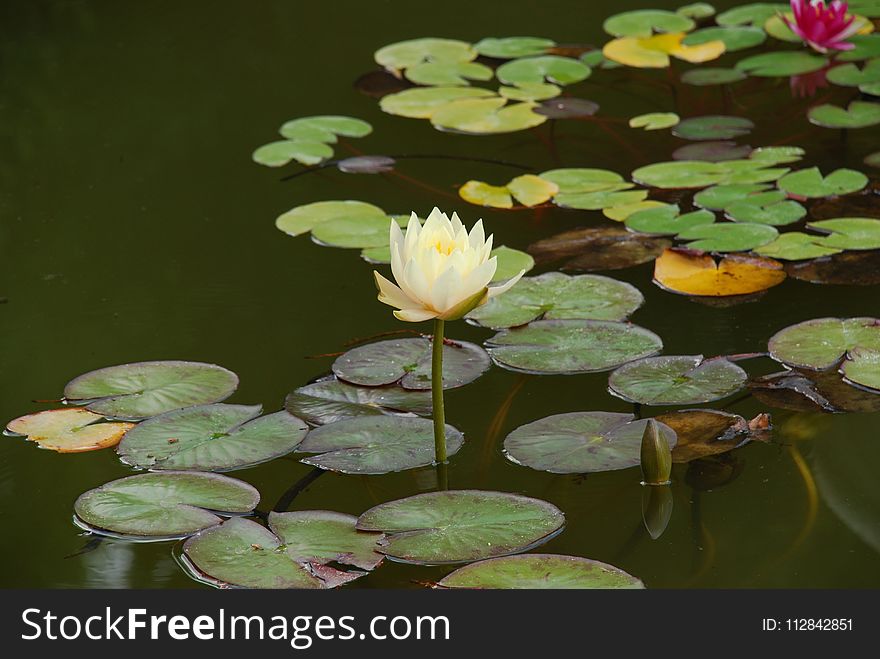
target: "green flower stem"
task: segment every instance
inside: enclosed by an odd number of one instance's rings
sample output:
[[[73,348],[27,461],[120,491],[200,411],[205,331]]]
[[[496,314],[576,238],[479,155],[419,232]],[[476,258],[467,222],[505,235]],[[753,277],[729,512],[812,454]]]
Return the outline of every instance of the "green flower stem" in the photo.
[[[442,362],[444,339],[444,321],[440,319],[434,319],[434,332],[432,352],[432,400],[434,431],[435,455],[435,461],[438,465],[446,463],[447,457],[445,430],[445,417],[443,393]]]

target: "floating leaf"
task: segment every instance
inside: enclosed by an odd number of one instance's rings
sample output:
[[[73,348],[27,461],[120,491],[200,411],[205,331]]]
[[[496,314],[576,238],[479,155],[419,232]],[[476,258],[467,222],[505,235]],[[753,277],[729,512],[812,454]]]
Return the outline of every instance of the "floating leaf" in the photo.
[[[709,162],[717,162],[737,160],[750,156],[753,147],[744,144],[740,145],[731,141],[704,141],[683,146],[675,150],[671,156],[676,160],[697,160]]]
[[[334,361],[332,369],[337,378],[356,385],[371,386],[385,385],[399,382],[404,389],[417,390],[431,390],[431,365],[433,342],[427,338],[408,338],[387,340],[363,345],[349,350]],[[482,348],[472,343],[457,341],[451,341],[443,345],[443,388],[452,388],[462,386],[476,379],[490,367],[490,359]]]
[[[375,387],[362,387],[339,381],[334,378],[313,383],[297,389],[286,397],[285,409],[291,414],[301,418],[313,425],[319,425],[331,423],[347,418],[387,414],[402,414],[431,415],[431,392],[423,391],[409,391],[397,386]]]
[[[655,261],[654,280],[658,285],[667,290],[688,295],[718,297],[749,294],[763,291],[782,282],[786,275],[780,263],[769,259],[730,254],[718,263],[709,255],[676,249],[668,249]]]
[[[511,248],[502,245],[492,250],[489,257],[494,256],[497,260],[497,267],[492,282],[505,281],[517,275],[523,271],[528,272],[534,268],[535,262],[532,256],[525,252]]]
[[[492,79],[494,72],[489,66],[475,62],[425,62],[413,66],[406,69],[405,75],[408,80],[416,84],[430,86],[465,86],[469,84],[468,80],[486,81]]]
[[[786,200],[786,193],[779,191],[772,191],[750,195],[741,200],[731,203],[724,209],[727,217],[738,222],[755,223],[779,226],[791,224],[799,221],[807,214],[806,209],[796,201]]]
[[[750,25],[761,26],[765,23],[767,19],[782,11],[786,11],[790,8],[788,4],[780,3],[751,3],[744,5],[735,7],[720,14],[716,17],[716,22],[722,26]]]
[[[820,284],[833,284],[868,286],[880,284],[880,250],[859,252],[845,252],[800,263],[792,263],[786,264],[786,270],[789,276],[795,279]]]
[[[875,58],[867,61],[861,69],[855,63],[845,64],[829,69],[826,75],[828,81],[838,85],[859,87],[858,86],[869,83],[880,82],[880,58]]]
[[[680,119],[678,115],[669,111],[668,113],[650,113],[637,116],[630,119],[628,125],[633,128],[643,128],[646,130],[658,130],[672,127],[679,123]]]
[[[470,134],[488,134],[512,132],[527,129],[544,123],[547,118],[532,111],[536,104],[527,102],[505,105],[506,99],[499,97],[481,99],[465,99],[444,105],[432,113],[431,122],[436,128],[457,131]]]
[[[336,164],[337,168],[344,173],[359,174],[376,174],[391,171],[395,167],[396,162],[392,157],[377,155],[371,156],[358,156],[339,160]]]
[[[724,68],[709,68],[701,67],[685,71],[681,76],[681,81],[687,84],[698,86],[705,86],[729,84],[746,79],[747,75],[742,71],[738,69]]]
[[[869,154],[864,159],[864,163],[872,167],[880,168],[880,151]]]
[[[256,149],[252,155],[252,159],[259,164],[271,167],[279,167],[287,164],[294,160],[304,165],[315,165],[326,159],[331,158],[334,153],[333,149],[324,142],[302,140],[298,139],[277,141],[266,144]]]
[[[778,235],[778,231],[770,225],[741,222],[735,223],[722,223],[697,225],[678,233],[678,239],[693,241],[686,246],[690,249],[705,251],[728,252],[747,251],[772,242]]]
[[[776,259],[791,260],[797,260],[812,259],[833,254],[840,253],[839,249],[822,245],[820,237],[800,232],[790,232],[779,235],[773,242],[753,250],[759,254]]]
[[[689,228],[715,222],[715,217],[713,213],[705,210],[700,210],[680,215],[678,205],[668,205],[660,207],[639,211],[626,218],[625,222],[627,227],[632,230],[657,235],[675,235]]]
[[[716,59],[725,52],[724,42],[717,40],[694,46],[683,45],[684,32],[674,34],[662,34],[641,38],[625,37],[608,42],[603,48],[603,53],[606,58],[624,65],[642,68],[664,68],[670,65],[669,55],[689,62],[698,63]]]
[[[769,341],[770,356],[778,361],[794,367],[816,370],[824,370],[836,365],[848,352],[857,348],[872,350],[880,349],[880,319],[864,317],[847,319],[831,318],[823,318],[805,321],[788,327],[774,334]]]
[[[389,221],[388,216],[366,216],[360,217],[346,216],[327,220],[315,226],[312,230],[312,239],[317,243],[323,246],[359,249],[382,246],[388,243]]]
[[[535,206],[549,201],[560,189],[557,185],[538,176],[530,174],[524,174],[513,179],[507,184],[507,188],[516,200],[525,206]]]
[[[203,471],[228,471],[252,466],[291,453],[304,438],[308,429],[305,423],[298,418],[284,411],[257,418],[261,411],[260,406],[215,404],[191,407],[164,413],[143,422],[128,432],[116,449],[123,462],[136,467],[155,470],[188,469]]]
[[[562,98],[554,98],[544,101],[533,108],[533,112],[537,113],[552,119],[576,119],[591,116],[597,112],[599,108],[598,104],[592,101],[585,99],[569,97]]]
[[[534,84],[548,82],[560,85],[567,85],[586,79],[591,73],[591,68],[581,61],[576,59],[551,55],[528,57],[514,60],[501,65],[495,73],[500,82],[511,85]]]
[[[868,349],[859,347],[850,351],[840,371],[844,376],[846,382],[852,383],[871,390],[880,391],[880,349]]]
[[[829,63],[826,58],[803,51],[786,51],[784,52],[773,52],[750,56],[738,62],[736,68],[756,77],[785,77],[805,74],[817,71],[824,68]]]
[[[724,42],[726,52],[733,52],[753,47],[759,45],[765,41],[766,37],[764,30],[758,27],[746,26],[719,26],[700,29],[688,34],[681,43],[688,46],[695,46],[718,40]]]
[[[467,562],[521,552],[545,542],[562,528],[565,516],[556,507],[545,501],[508,493],[474,490],[451,490],[421,494],[381,504],[363,513],[358,520],[357,529],[367,531],[381,531],[387,534],[380,544],[382,552],[398,561],[420,564],[441,564]]]
[[[133,420],[143,419],[168,411],[189,406],[217,402],[228,398],[238,387],[238,378],[233,372],[213,364],[183,361],[152,361],[127,364],[102,368],[79,376],[65,385],[64,396],[68,401],[79,404],[83,402],[88,410],[108,417]]]
[[[824,104],[812,107],[807,114],[809,120],[817,125],[829,128],[862,128],[880,124],[880,103],[855,100],[851,102],[846,109],[830,104]]]
[[[880,396],[846,383],[837,371],[804,372],[796,370],[785,371],[760,377],[749,382],[749,387],[753,396],[764,404],[783,409],[798,411],[846,412],[880,412]]]
[[[760,161],[772,165],[796,162],[802,159],[805,154],[805,150],[801,147],[783,146],[758,147],[750,155],[750,159],[754,161]]]
[[[354,138],[364,137],[372,132],[372,126],[366,121],[353,117],[334,115],[324,115],[299,118],[289,121],[282,125],[280,133],[283,137],[293,140],[302,139],[335,143],[337,135]]]
[[[359,201],[321,201],[295,207],[276,218],[276,228],[292,236],[297,236],[311,231],[321,224],[340,219],[345,219],[358,221],[364,219],[369,222],[371,218],[386,218],[387,225],[387,215],[382,209],[374,205]]]
[[[637,203],[645,200],[647,196],[647,190],[627,190],[623,191],[606,191],[582,193],[558,193],[553,200],[555,204],[561,207],[585,210],[601,210],[612,207]],[[629,184],[621,184],[622,187],[633,187]]]
[[[554,184],[558,187],[560,193],[585,193],[626,189],[620,186],[633,187],[624,181],[623,177],[617,173],[609,170],[588,168],[565,168],[545,171],[539,177]]]
[[[115,446],[134,424],[117,422],[111,423],[99,423],[105,417],[82,408],[66,408],[39,412],[19,417],[9,422],[6,428],[7,433],[15,433],[37,443],[39,447],[62,453],[72,453],[88,451]]]
[[[876,34],[870,34],[866,35],[855,35],[848,38],[847,42],[852,44],[856,47],[848,51],[842,51],[835,57],[839,61],[857,61],[880,56],[880,35]]]
[[[475,87],[467,87],[454,86],[450,87],[436,87],[407,89],[402,91],[384,96],[380,101],[380,109],[389,114],[406,117],[429,119],[441,108],[453,102],[465,99],[496,98],[495,94],[489,90]]]
[[[513,208],[513,202],[510,192],[506,186],[496,186],[477,180],[469,180],[459,188],[459,196],[469,203],[488,207],[501,208]]]
[[[656,354],[662,347],[662,340],[653,332],[632,324],[606,321],[565,319],[535,321],[523,327],[505,330],[500,332],[486,342],[491,356],[498,365],[513,371],[540,374],[568,374],[594,372],[609,370],[629,361]]]
[[[764,31],[771,36],[782,41],[793,43],[797,43],[803,41],[800,37],[794,33],[782,19],[783,14],[789,21],[796,22],[793,13],[789,11],[782,14],[778,14],[767,19],[764,25]]]
[[[672,32],[687,32],[694,28],[695,24],[693,20],[684,15],[668,11],[647,9],[623,12],[606,19],[603,24],[603,29],[612,36],[625,37],[650,37],[653,32],[667,33]]]
[[[671,246],[671,241],[642,234],[636,234],[617,227],[590,227],[568,231],[532,244],[528,249],[541,263],[556,262],[562,261],[560,268],[567,271],[588,271],[609,270],[630,267],[651,261],[665,249]],[[615,206],[612,210],[621,209]]]
[[[446,589],[635,589],[644,589],[644,584],[638,579],[613,566],[593,560],[578,557],[549,554],[524,554],[480,561],[460,568],[440,580],[435,587]]]
[[[539,55],[556,45],[554,41],[550,39],[535,37],[508,37],[504,38],[485,38],[473,45],[479,55],[500,59],[511,59]]]
[[[434,446],[433,423],[430,419],[416,418],[396,418],[389,416],[370,416],[347,419],[327,424],[311,431],[296,451],[303,453],[319,453],[320,455],[304,458],[302,462],[328,470],[351,474],[382,474],[431,465],[435,457]],[[463,436],[458,430],[447,424],[446,429],[447,453],[451,456],[459,450],[463,442]]]
[[[727,184],[723,185],[717,185],[698,192],[694,197],[694,204],[702,208],[719,211],[724,209],[734,203],[745,199],[750,195],[767,190],[769,186],[762,184]]]
[[[389,69],[396,70],[409,68],[425,62],[467,62],[476,58],[477,52],[469,43],[462,41],[438,38],[420,38],[393,43],[380,49],[374,54],[374,59],[379,65]]]
[[[577,412],[554,415],[520,426],[509,434],[504,441],[505,456],[515,463],[539,470],[554,473],[586,473],[610,471],[637,466],[640,462],[640,448],[647,420],[637,420],[630,414],[603,412]],[[670,447],[674,447],[676,440],[674,432],[665,425],[658,424],[661,437],[666,440]]]
[[[652,200],[646,200],[638,202],[611,207],[603,209],[603,215],[617,222],[623,222],[634,213],[644,210],[664,207],[672,205],[661,202]]]
[[[880,220],[869,218],[838,218],[808,223],[808,227],[815,230],[831,234],[818,240],[820,244],[826,247],[844,250],[868,250],[880,248]]]
[[[255,488],[242,481],[216,474],[180,471],[171,471],[160,473],[147,473],[118,479],[82,494],[74,504],[75,514],[95,531],[145,539],[170,539],[184,537],[220,522],[221,518],[213,511],[220,511],[226,515],[250,513],[259,502],[260,497]]]
[[[639,168],[632,172],[633,180],[643,185],[661,188],[682,188],[703,187],[719,183],[724,176],[724,170],[720,169],[720,164],[700,161],[673,161],[652,164]]]
[[[704,359],[702,355],[674,356],[666,355],[642,359],[621,366],[609,375],[609,388],[612,393],[629,402],[651,405],[680,405],[710,402],[726,397],[741,389],[747,379],[746,373],[737,365],[723,358]]]
[[[690,18],[699,19],[711,17],[716,13],[714,7],[710,4],[701,2],[691,4],[680,7],[676,10],[677,14]]]
[[[868,181],[867,177],[860,172],[854,170],[841,168],[834,171],[824,178],[817,166],[809,169],[800,170],[784,175],[777,183],[778,187],[790,195],[805,198],[814,198],[843,195],[859,191],[867,185]]]
[[[201,532],[187,540],[183,547],[184,556],[195,568],[200,579],[218,587],[271,588],[333,588],[363,576],[366,572],[341,570],[328,564],[348,565],[370,571],[383,562],[376,543],[383,537],[379,534],[363,533],[355,529],[356,517],[329,511],[297,511],[281,513],[271,512],[268,518],[270,530],[251,520],[235,518]]]
[[[585,275],[571,276],[556,272],[550,272],[534,277],[524,277],[503,295],[494,298],[468,315],[468,319],[482,326],[497,329],[523,325],[537,319],[568,319],[623,320],[641,306],[644,301],[642,294],[630,284],[599,275]]]
[[[655,420],[668,426],[676,433],[676,444],[672,451],[672,458],[674,463],[684,463],[709,456],[727,452],[744,444],[749,439],[749,426],[743,417],[726,412],[708,409],[689,409],[658,415]]]
[[[547,83],[522,83],[517,86],[501,86],[498,90],[499,95],[510,100],[521,101],[542,101],[556,97],[562,92],[561,88],[555,85]],[[545,114],[544,112],[540,112],[542,105],[538,105],[533,109],[540,114]]]
[[[712,115],[708,116],[694,117],[682,120],[672,131],[674,135],[683,139],[700,141],[705,140],[729,139],[748,134],[754,127],[754,123],[743,117]]]

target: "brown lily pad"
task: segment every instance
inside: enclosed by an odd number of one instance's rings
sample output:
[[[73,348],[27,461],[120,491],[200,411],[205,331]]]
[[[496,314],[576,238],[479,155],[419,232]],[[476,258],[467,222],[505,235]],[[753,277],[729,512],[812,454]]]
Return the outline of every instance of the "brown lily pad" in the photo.
[[[527,248],[538,264],[544,265],[557,264],[560,269],[571,272],[587,272],[620,269],[638,265],[651,261],[672,244],[669,240],[630,232],[620,227],[588,227],[567,231],[534,243]]]
[[[820,284],[870,286],[880,284],[880,250],[869,250],[865,251],[845,252],[804,262],[791,262],[785,264],[785,270],[789,277],[803,281]]]
[[[810,208],[810,221],[848,217],[880,218],[880,195],[870,192],[865,194],[852,194],[824,199],[813,204]]]
[[[399,92],[414,86],[407,81],[397,77],[385,70],[376,70],[364,74],[357,78],[354,83],[355,89],[361,93],[370,97],[379,99],[389,94]]]
[[[723,453],[735,449],[750,440],[750,428],[748,423],[742,416],[722,411],[701,408],[680,410],[660,415],[654,418],[674,429],[678,439],[672,453],[673,462],[684,463],[711,455]]]
[[[858,412],[867,413],[880,411],[880,395],[862,389],[846,383],[836,370],[807,372],[791,369],[753,379],[747,384],[753,396],[763,404],[777,408],[795,411],[836,413],[843,412]]]
[[[741,474],[744,468],[744,463],[735,453],[727,453],[714,455],[698,459],[689,463],[684,479],[686,483],[696,491],[710,491],[727,485],[736,480]]]

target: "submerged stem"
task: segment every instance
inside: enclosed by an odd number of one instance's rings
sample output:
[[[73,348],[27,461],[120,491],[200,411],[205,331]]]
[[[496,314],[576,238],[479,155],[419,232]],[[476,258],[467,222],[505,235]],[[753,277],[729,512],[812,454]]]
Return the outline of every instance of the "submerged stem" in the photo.
[[[442,361],[444,340],[444,321],[438,318],[434,322],[434,332],[432,352],[432,402],[434,427],[435,461],[438,465],[447,462],[445,431],[445,416],[443,394]]]

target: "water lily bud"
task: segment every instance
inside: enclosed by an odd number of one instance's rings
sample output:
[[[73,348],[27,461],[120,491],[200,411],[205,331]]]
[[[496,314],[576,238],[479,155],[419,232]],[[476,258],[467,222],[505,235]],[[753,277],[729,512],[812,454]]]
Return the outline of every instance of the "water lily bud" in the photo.
[[[450,218],[435,207],[422,226],[414,212],[411,217],[404,234],[397,222],[391,219],[390,228],[391,267],[396,284],[374,271],[380,301],[398,309],[393,313],[400,321],[417,322],[433,319],[457,320],[493,297],[505,292],[519,280],[525,270],[498,286],[489,286],[497,267],[496,257],[491,257],[493,236],[486,238],[480,219],[468,233],[456,213]]]
[[[661,536],[668,526],[673,510],[673,497],[670,487],[644,487],[642,494],[642,516],[644,525],[651,538],[655,540]]]
[[[661,435],[658,423],[652,419],[648,419],[642,439],[640,455],[643,484],[650,485],[664,485],[670,482],[672,459],[671,449],[665,438]]]

